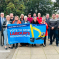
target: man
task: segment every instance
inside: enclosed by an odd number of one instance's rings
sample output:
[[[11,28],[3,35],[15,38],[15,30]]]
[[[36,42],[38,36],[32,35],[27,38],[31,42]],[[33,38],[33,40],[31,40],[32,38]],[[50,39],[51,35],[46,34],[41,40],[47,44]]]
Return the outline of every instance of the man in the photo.
[[[42,18],[40,13],[38,13],[38,15],[37,19],[39,24],[43,23],[42,22]]]
[[[4,38],[2,41],[3,32],[3,28],[2,27],[4,20],[5,22],[4,13],[1,13],[0,21],[0,25],[1,37],[1,41],[0,41],[2,46],[3,46]]]
[[[52,40],[53,34],[55,36],[56,40],[56,46],[58,46],[58,36],[57,32],[58,34],[57,30],[58,22],[57,24],[57,19],[55,18],[56,16],[54,13],[52,16],[52,20],[51,18],[49,22],[50,32],[50,44],[48,45],[52,45]]]
[[[13,13],[10,13],[10,21],[11,23],[15,20],[14,19]]]
[[[31,23],[33,19],[31,16],[31,12],[30,14],[29,12],[27,20]]]
[[[50,18],[49,19],[49,14],[46,14],[46,23],[49,24]],[[50,26],[48,29],[48,42],[50,39]],[[49,26],[49,25],[48,24],[48,26]]]
[[[59,40],[59,14],[56,14],[56,18],[58,23],[58,42]]]

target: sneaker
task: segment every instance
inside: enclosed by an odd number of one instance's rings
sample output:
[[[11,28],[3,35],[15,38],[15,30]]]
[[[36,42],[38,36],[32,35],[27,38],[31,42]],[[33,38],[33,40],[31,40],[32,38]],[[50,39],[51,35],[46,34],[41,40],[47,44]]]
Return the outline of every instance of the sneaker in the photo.
[[[48,44],[51,45],[53,44]]]
[[[33,45],[36,46],[36,44]]]
[[[7,50],[7,48],[4,49]]]

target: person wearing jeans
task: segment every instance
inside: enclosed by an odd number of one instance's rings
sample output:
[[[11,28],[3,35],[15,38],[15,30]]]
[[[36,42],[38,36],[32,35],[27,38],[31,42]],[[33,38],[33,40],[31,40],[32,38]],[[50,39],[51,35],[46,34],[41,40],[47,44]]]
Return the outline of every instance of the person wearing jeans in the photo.
[[[7,49],[7,45],[6,47],[7,43],[8,34],[7,31],[7,25],[10,24],[11,24],[10,21],[10,16],[8,14],[6,17],[6,21],[3,22],[3,28],[4,40],[4,44],[6,51]],[[11,45],[9,45],[9,48],[12,49]]]

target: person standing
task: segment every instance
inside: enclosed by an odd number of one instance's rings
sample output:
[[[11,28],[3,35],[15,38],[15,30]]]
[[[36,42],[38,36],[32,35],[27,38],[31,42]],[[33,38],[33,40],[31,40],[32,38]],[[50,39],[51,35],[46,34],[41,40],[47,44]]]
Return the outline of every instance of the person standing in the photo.
[[[23,23],[24,19],[24,14],[21,14],[20,19],[21,23]]]
[[[41,14],[39,12],[38,15],[37,20],[40,25],[42,21],[42,19]]]
[[[11,25],[14,20],[14,18],[13,13],[10,13],[10,19]]]
[[[49,22],[50,32],[50,44],[48,45],[52,45],[53,41],[52,40],[53,34],[55,36],[56,40],[56,46],[58,46],[58,36],[57,32],[58,34],[57,30],[58,22],[57,24],[57,19],[55,17],[57,16],[54,14],[52,14],[52,20],[51,18]]]
[[[20,24],[29,24],[31,23],[27,20],[27,16],[24,16],[24,19],[22,23]],[[29,45],[29,43],[22,43],[21,42],[20,47],[24,45],[26,45],[27,48]]]
[[[58,42],[59,40],[59,14],[56,14],[56,18],[58,23],[58,29],[57,27],[58,31]]]
[[[48,25],[49,27],[49,20],[50,22],[49,14],[46,14],[46,22]],[[50,39],[50,26],[48,29],[48,42]]]
[[[37,13],[34,13],[32,18],[37,17],[36,14]]]
[[[31,23],[33,19],[31,16],[31,12],[30,14],[29,12],[27,20]]]
[[[7,27],[8,24],[12,24],[10,22],[10,16],[8,15],[7,14],[6,19],[3,23],[3,30],[4,38],[4,42],[5,50],[7,50],[7,37],[8,39]],[[9,48],[12,49],[11,45],[9,45]]]
[[[18,16],[15,16],[15,18],[13,22],[11,23],[14,24],[21,24],[21,21],[20,21]],[[18,46],[18,43],[14,44],[15,47],[15,50]]]
[[[0,27],[1,35],[1,39],[0,43],[1,41],[1,46],[5,45],[4,44],[4,40],[3,31],[3,27],[2,27],[4,20],[5,22],[4,13],[1,13],[0,22]],[[3,35],[3,40],[2,38]]]
[[[44,39],[44,42],[43,47],[47,46],[46,45],[46,38],[48,34],[48,30],[47,32],[48,28],[48,24],[44,21],[46,21],[46,18],[44,16],[42,19],[42,24],[45,24],[46,26],[46,31]]]
[[[34,17],[31,23],[32,24],[39,24],[37,20],[37,17]],[[32,47],[35,46],[37,45],[35,44],[33,45],[32,43]]]

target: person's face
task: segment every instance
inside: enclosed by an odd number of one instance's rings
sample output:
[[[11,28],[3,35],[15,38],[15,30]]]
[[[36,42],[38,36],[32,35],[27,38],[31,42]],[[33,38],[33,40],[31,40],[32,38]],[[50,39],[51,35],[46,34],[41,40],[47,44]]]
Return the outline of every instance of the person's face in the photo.
[[[36,14],[33,14],[33,17],[36,17]]]
[[[4,13],[1,13],[1,17],[3,18],[4,17]]]
[[[24,17],[22,14],[21,16],[22,20]]]
[[[34,18],[34,22],[36,22],[37,18]]]
[[[38,17],[39,19],[41,16],[39,12]]]
[[[49,18],[49,15],[46,15],[46,18]]]
[[[10,17],[13,17],[13,14],[10,14]]]
[[[5,18],[7,19],[5,20],[10,21],[10,17],[9,16]]]
[[[57,14],[56,13],[56,18],[59,18],[59,15]]]
[[[29,19],[31,16],[32,15],[28,15]]]
[[[26,21],[27,21],[27,17],[23,19],[25,20]]]
[[[18,17],[15,17],[16,22],[18,19]]]
[[[53,19],[56,19],[54,18],[56,17],[54,13],[52,16]]]
[[[43,18],[42,23],[45,23],[45,20]]]

